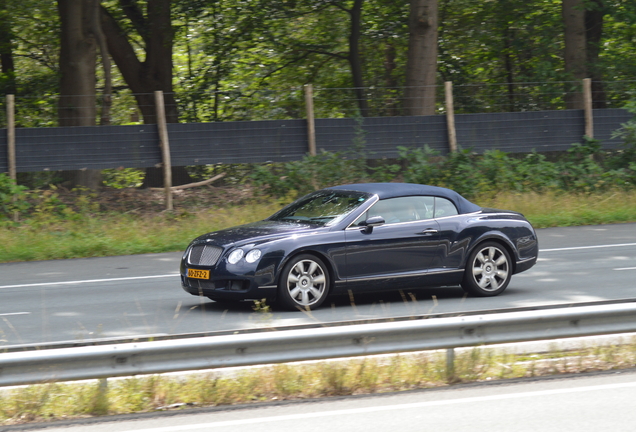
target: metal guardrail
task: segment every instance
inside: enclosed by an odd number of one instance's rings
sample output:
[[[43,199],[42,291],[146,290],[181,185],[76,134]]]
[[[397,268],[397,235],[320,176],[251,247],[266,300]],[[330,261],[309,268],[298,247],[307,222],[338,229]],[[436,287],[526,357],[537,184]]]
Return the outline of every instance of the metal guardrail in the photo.
[[[636,332],[636,303],[575,307],[536,311],[510,312],[495,314],[354,325],[296,330],[289,330],[159,341],[7,353],[0,355],[0,386],[31,384],[46,382],[92,379],[240,366],[404,352],[506,343],[632,332]]]
[[[601,300],[578,302],[571,304],[560,304],[538,305],[519,307],[508,307],[484,310],[470,310],[458,312],[434,312],[418,315],[402,315],[386,317],[373,317],[340,321],[315,322],[304,324],[280,325],[265,327],[246,328],[183,333],[161,334],[151,334],[135,336],[90,338],[78,340],[66,340],[51,342],[44,342],[10,345],[0,345],[0,354],[12,352],[22,352],[36,350],[43,350],[117,344],[137,343],[151,341],[158,341],[228,335],[279,331],[298,330],[366,324],[378,324],[402,321],[425,320],[454,317],[462,317],[478,315],[487,315],[511,312],[534,311],[544,311],[568,307],[597,306],[630,303],[636,304],[636,298],[623,298],[621,299]]]

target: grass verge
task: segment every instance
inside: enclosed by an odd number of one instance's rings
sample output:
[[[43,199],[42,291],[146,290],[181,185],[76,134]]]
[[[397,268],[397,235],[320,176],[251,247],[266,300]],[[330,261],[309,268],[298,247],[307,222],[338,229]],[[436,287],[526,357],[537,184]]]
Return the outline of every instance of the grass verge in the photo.
[[[362,394],[369,394],[439,387],[463,383],[633,368],[636,366],[636,338],[624,343],[581,348],[575,351],[560,351],[554,348],[550,353],[532,354],[511,354],[502,349],[478,348],[463,350],[456,355],[454,373],[451,377],[446,367],[445,353],[439,351],[414,354],[311,363],[289,364],[244,369],[232,374],[212,373],[175,376],[152,376],[109,381],[106,388],[100,382],[75,384],[64,383],[46,384],[0,391],[0,424],[4,425],[95,416],[145,412],[199,406],[215,406]]]
[[[0,262],[7,262],[74,258],[182,251],[193,238],[204,233],[262,219],[280,209],[281,203],[253,202],[246,204],[189,212],[183,209],[144,216],[116,213],[105,214],[95,213],[75,214],[73,218],[63,219],[44,214],[17,226],[7,226],[0,228]],[[553,192],[516,194],[512,193],[501,193],[479,197],[473,201],[482,206],[514,210],[523,213],[536,228],[630,222],[636,222],[636,192],[616,191],[602,194],[569,194]]]
[[[255,203],[247,205],[213,209],[192,213],[178,210],[172,213],[162,213],[152,216],[139,216],[128,214],[89,214],[70,220],[55,220],[47,219],[45,223],[34,221],[17,226],[0,228],[0,262],[5,262],[62,259],[182,251],[193,238],[204,233],[265,218],[281,207],[276,205]]]

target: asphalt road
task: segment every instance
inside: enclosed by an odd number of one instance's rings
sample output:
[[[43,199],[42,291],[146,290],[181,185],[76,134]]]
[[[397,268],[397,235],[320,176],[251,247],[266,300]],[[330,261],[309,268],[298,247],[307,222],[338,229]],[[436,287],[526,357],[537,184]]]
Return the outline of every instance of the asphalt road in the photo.
[[[312,313],[276,311],[268,315],[253,311],[251,302],[234,305],[222,304],[189,295],[181,289],[178,277],[178,265],[181,253],[174,253],[67,260],[0,264],[0,347],[51,342],[173,334],[221,330],[228,331],[269,326],[281,326],[433,313],[477,311],[518,307],[562,304],[566,305],[589,301],[636,298],[636,224],[613,225],[543,229],[538,231],[541,251],[538,264],[530,271],[514,276],[506,292],[496,298],[466,298],[461,288],[421,289],[401,294],[396,292],[370,295],[357,295],[352,301],[346,297],[335,298],[326,306]]]
[[[165,432],[210,430],[217,431],[294,432],[300,430],[304,432],[343,431],[352,432],[383,431],[418,432],[426,431],[447,432],[479,431],[500,432],[561,432],[566,431],[589,432],[607,431],[618,432],[632,432],[636,423],[636,411],[633,407],[636,396],[636,372],[591,375],[554,379],[526,380],[485,385],[454,386],[449,388],[360,397],[336,398],[307,402],[297,402],[251,407],[217,409],[121,418],[101,418],[87,424],[72,422],[47,428],[46,432]],[[30,430],[28,426],[19,430]]]

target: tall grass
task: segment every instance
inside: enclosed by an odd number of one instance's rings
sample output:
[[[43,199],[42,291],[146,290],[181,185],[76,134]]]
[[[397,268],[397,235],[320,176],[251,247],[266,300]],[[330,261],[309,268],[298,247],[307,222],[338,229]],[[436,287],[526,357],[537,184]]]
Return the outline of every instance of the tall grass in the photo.
[[[0,262],[59,259],[166,252],[183,250],[192,239],[202,234],[231,226],[260,220],[270,215],[281,207],[276,204],[251,204],[238,207],[217,208],[195,213],[180,212],[159,214],[155,216],[141,217],[128,214],[88,214],[75,219],[48,218],[45,223],[27,223],[13,227],[0,227]]]
[[[518,193],[505,192],[476,198],[475,202],[481,206],[513,210],[523,213],[536,228],[603,224],[631,222],[636,222],[636,191],[623,191],[619,190],[602,193],[587,194],[550,191],[539,193],[534,192]]]
[[[633,368],[636,364],[636,340],[629,343],[603,345],[571,351],[559,351],[557,347],[553,352],[532,354],[513,354],[501,349],[476,348],[457,353],[453,375],[447,371],[444,352],[431,352],[383,357],[369,357],[351,360],[288,364],[244,369],[230,374],[216,373],[193,374],[182,376],[148,376],[109,381],[106,388],[100,382],[75,384],[46,384],[0,391],[0,424],[12,424],[55,419],[111,414],[131,413],[199,406],[214,406],[324,397],[343,395],[368,394],[447,386],[451,384],[618,369]]]

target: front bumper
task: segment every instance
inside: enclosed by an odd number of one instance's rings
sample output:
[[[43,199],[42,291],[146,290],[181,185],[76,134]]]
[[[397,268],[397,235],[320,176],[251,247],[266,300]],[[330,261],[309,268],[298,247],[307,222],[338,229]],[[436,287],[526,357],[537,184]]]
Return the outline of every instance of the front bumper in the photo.
[[[205,280],[189,278],[182,274],[181,277],[181,284],[183,289],[190,294],[197,296],[202,296],[214,299],[239,300],[253,300],[265,298],[272,300],[276,297],[276,286],[260,286],[254,279],[250,278],[215,279]]]

